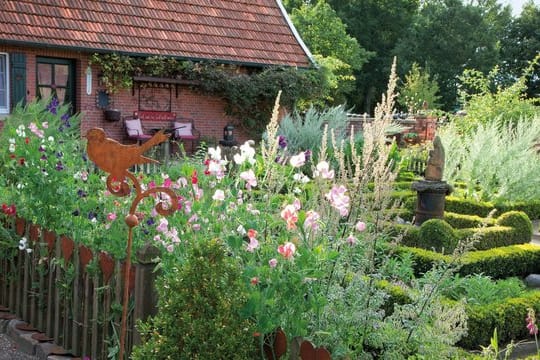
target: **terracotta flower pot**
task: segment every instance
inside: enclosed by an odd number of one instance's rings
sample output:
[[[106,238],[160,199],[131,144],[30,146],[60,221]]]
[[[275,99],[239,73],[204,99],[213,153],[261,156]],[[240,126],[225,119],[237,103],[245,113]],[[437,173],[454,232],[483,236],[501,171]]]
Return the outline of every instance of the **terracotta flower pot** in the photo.
[[[15,227],[16,233],[18,236],[22,236],[25,234],[26,228],[26,222],[24,218],[17,217],[15,223]]]

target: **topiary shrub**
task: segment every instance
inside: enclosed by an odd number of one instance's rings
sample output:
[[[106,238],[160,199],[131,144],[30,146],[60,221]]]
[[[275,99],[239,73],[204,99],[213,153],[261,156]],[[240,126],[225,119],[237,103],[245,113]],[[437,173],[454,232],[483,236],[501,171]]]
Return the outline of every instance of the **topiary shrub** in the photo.
[[[157,315],[146,322],[137,324],[143,340],[143,344],[134,348],[132,358],[141,360],[146,359],[246,359],[255,358],[253,351],[255,348],[252,328],[250,322],[241,316],[240,311],[246,300],[246,290],[241,279],[241,268],[235,258],[227,255],[224,245],[218,239],[191,245],[187,248],[186,261],[177,267],[171,269],[158,281],[157,288],[159,296],[158,311]]]
[[[523,212],[519,211],[510,211],[501,215],[497,220],[497,225],[512,227],[514,230],[515,243],[525,243],[530,242],[533,231],[532,224],[530,220],[527,215]]]
[[[461,266],[458,272],[461,276],[465,276],[475,274],[483,274],[494,279],[498,279],[513,276],[524,277],[530,273],[540,273],[540,247],[530,244],[524,244],[520,245],[506,246],[483,251],[470,251],[460,258],[460,262]],[[413,247],[399,246],[399,253],[408,253],[412,255],[414,262],[414,271],[415,275],[420,276],[430,270],[434,264],[444,262],[450,262],[452,257],[428,250]]]
[[[487,250],[500,247],[526,243],[530,241],[530,238],[523,242],[523,237],[517,236],[513,228],[506,226],[495,225],[493,226],[478,228],[457,229],[456,233],[459,239],[465,239],[474,236],[478,237],[478,239],[474,245],[474,250]]]
[[[446,254],[452,253],[456,247],[458,242],[458,238],[455,233],[454,229],[445,221],[440,219],[431,219],[426,221],[420,226],[419,235],[419,246],[425,249],[433,249],[434,251]]]
[[[492,203],[460,198],[453,196],[447,196],[445,203],[445,210],[451,212],[460,214],[471,215],[476,215],[482,217],[486,217],[494,209],[494,205]]]
[[[528,331],[525,325],[525,318],[527,314],[527,308],[533,308],[538,313],[540,310],[540,292],[536,291],[531,291],[525,295],[486,305],[479,305],[467,306],[467,319],[468,334],[459,341],[458,345],[464,348],[469,349],[480,350],[480,346],[486,346],[490,344],[490,340],[494,329],[497,328],[499,342],[502,344],[510,342],[510,340],[519,340],[529,337]]]
[[[510,211],[522,211],[528,215],[529,219],[540,219],[540,200],[531,200],[527,201],[516,202],[497,204],[496,208],[502,213]]]
[[[491,218],[484,218],[479,216],[473,215],[468,215],[458,214],[451,212],[444,212],[444,220],[450,224],[454,229],[470,228],[481,227],[484,223],[487,225],[495,225],[495,220]]]
[[[467,253],[461,261],[462,265],[459,271],[461,275],[470,274],[483,274],[496,279],[512,276],[524,277],[529,274],[540,272],[540,247],[530,244],[520,244],[522,245],[505,246],[483,251],[474,251]]]

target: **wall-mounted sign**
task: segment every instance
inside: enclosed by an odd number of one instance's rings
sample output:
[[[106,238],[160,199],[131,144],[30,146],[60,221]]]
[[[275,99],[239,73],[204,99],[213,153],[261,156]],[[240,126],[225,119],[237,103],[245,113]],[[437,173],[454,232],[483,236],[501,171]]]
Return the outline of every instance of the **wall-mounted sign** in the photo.
[[[90,66],[88,66],[86,70],[86,93],[87,95],[91,95],[92,91],[92,70]]]

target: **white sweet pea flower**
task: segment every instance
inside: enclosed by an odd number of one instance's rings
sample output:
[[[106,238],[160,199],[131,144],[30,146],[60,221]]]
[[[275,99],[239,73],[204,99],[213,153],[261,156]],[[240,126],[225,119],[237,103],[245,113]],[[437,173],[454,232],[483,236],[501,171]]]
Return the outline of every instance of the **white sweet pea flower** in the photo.
[[[28,242],[27,238],[26,237],[22,237],[19,242],[19,246],[18,246],[20,250],[25,250],[27,248]]]
[[[252,165],[256,162],[255,157],[255,149],[251,145],[255,143],[251,140],[249,140],[244,143],[244,144],[240,146],[240,153],[233,156],[233,160],[234,160],[236,164],[241,165],[246,162],[248,162]]]
[[[221,149],[220,147],[212,148],[214,147],[209,147],[208,150],[208,154],[209,154],[211,159],[217,160],[221,160]]]
[[[236,230],[239,234],[243,236],[246,235],[247,232],[245,228],[241,225],[239,225]]]
[[[304,184],[309,182],[310,180],[310,178],[304,174],[300,172],[293,175],[293,178],[294,180]]]
[[[223,190],[217,189],[212,197],[213,200],[218,201],[223,201],[225,198],[225,194]]]
[[[306,160],[305,152],[300,152],[300,153],[291,157],[289,163],[290,161],[290,165],[296,168],[304,165]]]
[[[16,130],[17,135],[20,137],[26,137],[25,128],[25,126],[21,124],[21,126],[20,124]]]

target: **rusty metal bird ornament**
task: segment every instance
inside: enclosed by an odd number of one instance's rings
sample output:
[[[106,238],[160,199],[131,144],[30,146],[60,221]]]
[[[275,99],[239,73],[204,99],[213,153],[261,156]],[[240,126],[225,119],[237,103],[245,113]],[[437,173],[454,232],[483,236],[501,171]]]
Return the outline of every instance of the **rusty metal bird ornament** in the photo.
[[[154,146],[168,140],[169,136],[162,130],[158,132],[151,138],[143,144],[124,145],[111,138],[107,138],[103,129],[99,128],[92,128],[86,133],[87,143],[87,152],[89,159],[93,161],[100,169],[110,174],[106,181],[108,185],[114,182],[125,184],[125,178],[130,175],[128,169],[135,165],[147,163],[160,163],[156,160],[142,155],[147,151]],[[121,192],[125,193],[126,189]]]
[[[98,167],[114,176],[117,180],[121,181],[124,177],[127,170],[131,167],[137,164],[152,163],[160,163],[156,160],[142,155],[152,147],[158,144],[168,140],[169,135],[165,135],[164,130],[160,131],[143,144],[124,145],[110,138],[107,138],[103,129],[99,128],[93,128],[88,131],[86,136],[87,140],[87,152],[89,157]]]

